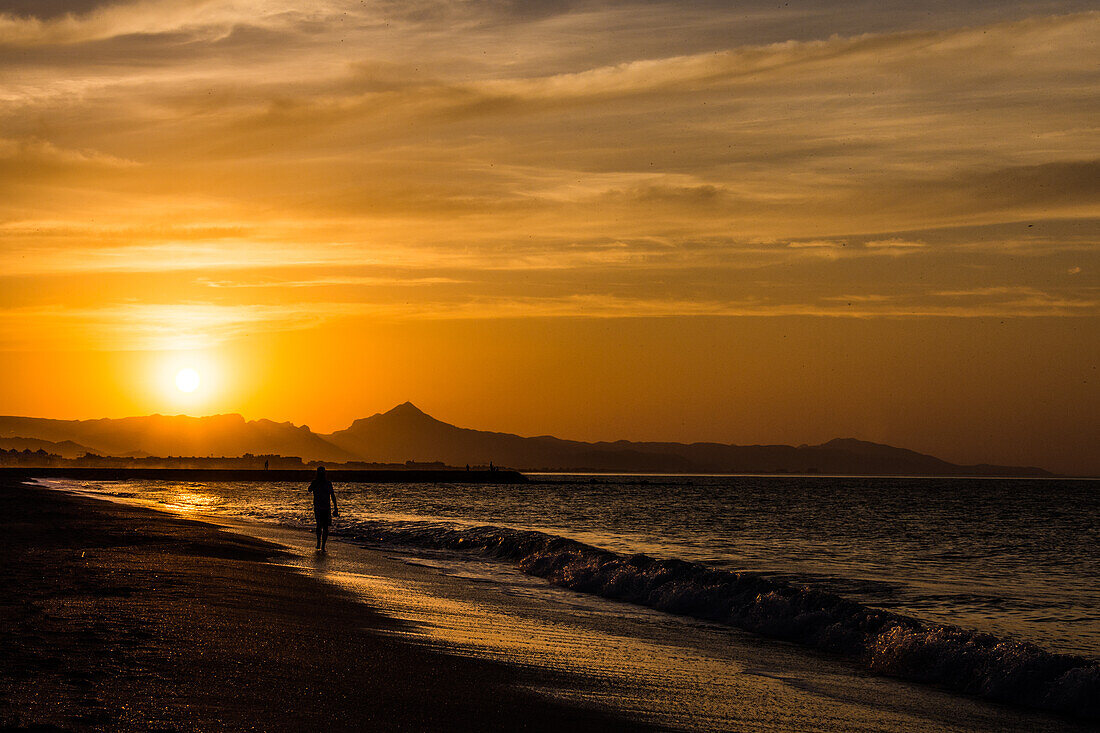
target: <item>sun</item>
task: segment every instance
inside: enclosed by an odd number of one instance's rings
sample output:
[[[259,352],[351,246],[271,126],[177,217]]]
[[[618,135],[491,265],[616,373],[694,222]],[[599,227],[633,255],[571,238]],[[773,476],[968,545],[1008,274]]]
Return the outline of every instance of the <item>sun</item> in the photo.
[[[175,382],[178,389],[183,392],[190,393],[194,392],[199,387],[200,381],[200,375],[195,369],[188,367],[178,371],[175,378]]]
[[[150,368],[145,386],[149,393],[151,405],[159,411],[172,410],[179,412],[181,407],[185,411],[204,410],[225,396],[226,376],[225,363],[219,355],[203,351],[195,350],[180,352],[162,352],[147,362]]]

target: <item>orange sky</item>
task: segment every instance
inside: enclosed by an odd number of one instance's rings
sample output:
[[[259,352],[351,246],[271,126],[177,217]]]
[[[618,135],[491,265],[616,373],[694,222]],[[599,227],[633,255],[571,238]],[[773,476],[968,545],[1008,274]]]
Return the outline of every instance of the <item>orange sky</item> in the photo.
[[[239,412],[331,430],[409,399],[438,418],[471,427],[567,437],[810,443],[848,436],[902,445],[956,461],[1037,464],[1054,470],[1100,473],[1100,134],[1100,15],[1086,2],[714,2],[368,2],[240,0],[15,0],[0,21],[0,413],[75,418],[138,414]],[[174,373],[184,365],[198,368],[204,382],[192,396],[174,389]]]

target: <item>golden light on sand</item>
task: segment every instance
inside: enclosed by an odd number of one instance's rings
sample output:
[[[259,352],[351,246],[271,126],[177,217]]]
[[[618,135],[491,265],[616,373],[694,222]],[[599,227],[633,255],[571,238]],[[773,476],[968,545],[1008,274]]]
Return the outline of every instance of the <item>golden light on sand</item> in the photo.
[[[199,386],[201,381],[199,373],[194,369],[189,367],[180,370],[176,375],[175,380],[175,384],[180,391],[187,393],[194,393]]]

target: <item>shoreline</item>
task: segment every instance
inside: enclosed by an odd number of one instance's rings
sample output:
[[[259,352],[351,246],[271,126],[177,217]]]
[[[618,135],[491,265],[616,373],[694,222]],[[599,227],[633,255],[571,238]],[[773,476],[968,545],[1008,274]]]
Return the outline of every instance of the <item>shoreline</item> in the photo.
[[[646,725],[601,710],[571,706],[530,690],[564,684],[541,670],[460,656],[403,641],[392,634],[404,624],[380,613],[343,590],[276,562],[286,552],[279,545],[154,510],[70,495],[0,480],[0,543],[7,561],[0,613],[6,632],[0,644],[0,727],[54,726],[63,730],[233,729],[292,730],[327,728],[337,730],[482,730],[486,729],[573,730],[647,729]]]
[[[217,469],[195,468],[115,468],[93,467],[0,467],[0,482],[17,482],[22,479],[45,478],[61,478],[95,481],[159,480],[164,481],[214,482],[282,482],[309,483],[316,475],[316,469]],[[325,472],[332,483],[477,483],[496,484],[528,483],[527,476],[517,471],[507,470],[415,469],[348,469],[332,468]]]
[[[121,678],[126,685],[101,684],[97,707],[72,716],[62,729],[235,728],[283,729],[478,730],[612,730],[653,728],[696,732],[752,729],[777,733],[793,730],[964,733],[1033,733],[1091,729],[1086,722],[992,703],[939,688],[866,673],[845,660],[744,631],[559,587],[495,560],[331,538],[329,555],[314,554],[312,533],[281,524],[219,515],[170,503],[157,508],[135,496],[103,500],[78,490],[24,487],[22,508],[0,488],[0,542],[17,573],[0,598],[1,621],[14,632],[0,643],[0,727],[42,723],[42,718],[14,717],[46,700],[73,709],[71,681],[56,684],[57,669],[75,670],[77,681]],[[179,692],[181,681],[208,674],[211,648],[248,632],[225,622],[227,613],[269,629],[214,655],[221,669],[246,670],[247,689],[264,688],[271,699],[292,699],[296,708],[276,715],[262,694],[241,704],[262,722],[246,724],[230,686],[208,680]],[[47,580],[63,590],[66,633],[56,638],[53,615],[12,616],[11,609],[44,602],[17,582],[28,576],[36,583]],[[434,707],[462,699],[458,716],[446,711],[428,717],[390,689],[395,682],[403,693],[412,684]],[[344,693],[318,711],[296,709],[310,703],[318,680],[336,679]],[[314,669],[344,669],[318,675],[303,669],[301,658],[287,671],[287,655],[302,655],[302,644],[320,649],[322,660],[307,659]],[[107,612],[105,624],[90,629],[71,626],[71,609]],[[325,605],[350,601],[353,610],[318,616],[303,602],[303,591]],[[375,718],[340,718],[333,712],[350,699]],[[206,726],[178,716],[179,707],[210,710]],[[357,642],[343,638],[348,627],[369,637],[365,654]],[[136,702],[128,689],[151,673],[154,677]],[[157,708],[165,688],[172,692],[165,725]],[[136,639],[143,645],[141,653],[110,657]],[[329,658],[344,652],[363,662],[349,665]],[[369,693],[381,699],[383,722],[375,722],[380,704],[361,701]],[[191,591],[176,596],[182,570]],[[312,589],[286,593],[287,574],[297,586]],[[188,663],[191,673],[164,662],[164,658]],[[54,655],[34,654],[45,638]],[[128,710],[149,718],[143,722],[118,714]],[[512,711],[474,712],[504,704]],[[426,664],[407,663],[410,650]],[[223,696],[210,702],[210,684]]]

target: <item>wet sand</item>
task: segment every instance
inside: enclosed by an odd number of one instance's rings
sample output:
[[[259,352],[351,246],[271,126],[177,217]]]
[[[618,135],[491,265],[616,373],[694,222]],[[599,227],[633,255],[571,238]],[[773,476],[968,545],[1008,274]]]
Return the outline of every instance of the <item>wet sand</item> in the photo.
[[[532,690],[551,690],[566,683],[560,672],[456,655],[403,640],[397,633],[404,623],[373,610],[350,593],[292,568],[279,545],[152,510],[74,496],[6,481],[0,484],[0,557],[5,568],[0,583],[0,728],[44,730],[435,730],[612,730],[644,727],[597,709],[571,705]]]

